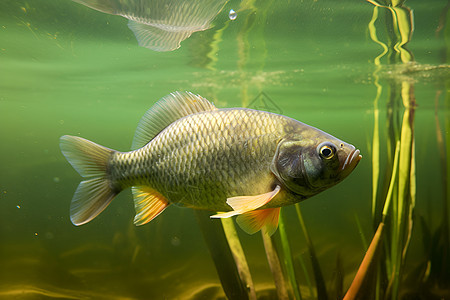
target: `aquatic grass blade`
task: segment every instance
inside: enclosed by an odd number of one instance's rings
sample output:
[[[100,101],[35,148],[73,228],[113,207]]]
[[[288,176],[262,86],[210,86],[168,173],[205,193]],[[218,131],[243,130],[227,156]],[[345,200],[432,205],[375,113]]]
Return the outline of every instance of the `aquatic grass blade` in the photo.
[[[328,300],[328,294],[326,288],[325,281],[323,277],[319,262],[317,258],[314,246],[308,232],[300,209],[300,205],[297,203],[295,206],[298,218],[304,235],[306,240],[311,259],[311,262],[313,270],[315,281],[316,282],[317,298],[319,300]]]
[[[390,205],[393,195],[396,184],[398,171],[398,165],[400,150],[400,141],[397,141],[395,149],[393,165],[392,166],[392,172],[388,190],[385,200],[384,205],[382,212],[382,222],[384,223],[387,216]]]
[[[405,47],[411,39],[414,28],[413,14],[411,9],[403,5],[404,1],[400,0],[389,0],[383,1],[367,0],[375,6],[373,16],[368,26],[372,40],[383,47],[383,52],[373,60],[377,68],[374,75],[377,92],[374,109],[374,126],[373,147],[376,147],[372,156],[373,169],[372,174],[372,216],[374,224],[378,224],[378,209],[384,200],[381,216],[382,223],[386,222],[384,250],[385,270],[379,264],[377,272],[375,285],[376,289],[375,299],[398,299],[400,295],[400,283],[402,279],[405,259],[413,228],[413,210],[415,206],[415,171],[414,148],[414,122],[415,102],[413,81],[401,78],[389,80],[389,86],[387,118],[388,132],[387,138],[388,162],[387,178],[391,178],[384,198],[378,193],[380,177],[379,166],[379,129],[377,121],[379,117],[377,109],[381,86],[378,80],[378,72],[381,67],[381,58],[387,54],[388,62],[393,65],[399,63],[407,64],[413,61],[413,54]],[[387,42],[381,42],[377,36],[375,24],[378,18],[379,10],[385,10],[385,27]],[[382,286],[381,281],[388,279],[389,283],[386,289],[381,291]],[[403,101],[403,117],[399,110]]]
[[[336,270],[335,268],[332,284],[334,290],[332,292],[331,299],[343,299],[344,289],[344,273],[341,256],[342,255],[338,254],[336,260]]]
[[[308,287],[311,298],[314,294],[314,289],[313,284],[310,278],[309,273],[307,269],[305,261],[302,256],[303,255],[299,255],[295,258],[297,258],[304,275],[307,287]]]
[[[403,102],[405,108],[401,130],[400,143],[400,149],[398,167],[398,193],[397,198],[398,202],[397,209],[393,217],[395,221],[394,228],[395,232],[393,236],[395,237],[392,257],[394,264],[394,268],[393,275],[391,279],[392,295],[397,299],[399,294],[400,284],[404,262],[404,257],[406,256],[408,231],[412,231],[412,209],[408,209],[412,206],[411,195],[411,179],[413,147],[414,128],[413,126],[415,106],[415,102],[412,84],[408,82],[402,82],[401,94]],[[408,220],[411,220],[407,228]]]
[[[232,218],[222,218],[221,220],[224,231],[238,270],[240,277],[245,284],[248,290],[250,300],[256,299],[256,294],[253,282],[247,260],[238,236],[236,230],[234,223]]]
[[[282,209],[281,211],[279,221],[279,225],[278,229],[280,233],[281,242],[284,256],[284,261],[289,279],[294,295],[295,299],[302,299],[298,284],[296,279],[293,262],[288,237],[285,229],[284,220],[284,214]]]
[[[281,265],[277,251],[272,240],[272,237],[263,230],[261,230],[261,233],[268,263],[274,279],[278,299],[282,300],[285,299],[289,299],[289,293],[287,289],[287,281],[285,278]]]
[[[377,20],[379,15],[379,11],[378,6],[374,6],[372,18],[368,25],[369,32],[371,39],[382,47],[383,49],[382,53],[377,56],[374,60],[374,63],[377,67],[381,65],[381,58],[387,54],[388,50],[388,48],[386,44],[379,40],[378,36],[377,35],[377,30],[375,24]],[[377,87],[377,97],[381,94],[382,87],[378,83],[378,76],[374,77],[377,79],[375,84]],[[377,104],[378,100],[376,97],[374,105],[375,104]]]
[[[363,232],[363,229],[360,222],[358,215],[355,212],[355,220],[358,230],[359,234],[360,232],[361,241],[363,245],[363,248],[366,249],[368,248],[368,245],[367,240]]]
[[[413,229],[413,212],[415,207],[416,201],[416,174],[415,151],[415,142],[413,138],[412,142],[411,163],[410,173],[409,188],[409,205],[407,213],[406,228],[406,238],[403,249],[402,255],[402,259],[405,260],[406,258],[407,250],[409,246],[411,240]]]
[[[235,255],[241,251],[233,251],[232,247],[236,247],[240,242],[230,235],[233,240],[230,244],[221,222],[214,220],[210,220],[210,211],[194,210],[201,230],[216,268],[218,274],[224,291],[228,299],[256,299],[252,281],[249,273],[244,276],[241,276],[248,268],[246,260],[241,254]]]

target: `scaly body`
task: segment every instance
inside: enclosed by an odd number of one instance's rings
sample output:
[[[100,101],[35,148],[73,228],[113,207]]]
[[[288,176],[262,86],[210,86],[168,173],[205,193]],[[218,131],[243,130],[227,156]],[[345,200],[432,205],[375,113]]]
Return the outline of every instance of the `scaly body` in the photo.
[[[274,187],[276,179],[269,167],[275,153],[279,141],[286,135],[285,128],[289,128],[288,123],[300,123],[282,116],[265,112],[247,109],[223,109],[195,114],[176,121],[141,149],[124,153],[115,153],[110,162],[112,183],[122,189],[133,186],[151,186],[173,203],[198,209],[206,209],[214,211],[228,211],[232,208],[226,203],[226,199],[235,196],[261,194],[271,191]],[[274,203],[275,207],[291,203]]]
[[[271,213],[271,217],[261,216],[261,225],[251,229],[249,224],[240,225],[249,232],[259,230],[265,223],[266,218],[278,217],[279,207],[301,201],[339,182],[353,170],[360,158],[358,150],[326,133],[290,118],[276,114],[244,108],[227,109],[217,109],[203,98],[187,93],[175,93],[162,100],[144,116],[136,134],[135,151],[118,152],[79,138],[66,136],[62,138],[61,147],[65,155],[82,176],[92,178],[81,183],[72,202],[71,213],[74,224],[82,224],[90,220],[103,210],[116,194],[129,187],[133,187],[137,214],[135,220],[137,224],[147,223],[171,204],[226,213],[219,214],[212,217],[228,217],[234,215],[245,215],[250,219],[239,223],[254,222],[258,215],[253,211]]]

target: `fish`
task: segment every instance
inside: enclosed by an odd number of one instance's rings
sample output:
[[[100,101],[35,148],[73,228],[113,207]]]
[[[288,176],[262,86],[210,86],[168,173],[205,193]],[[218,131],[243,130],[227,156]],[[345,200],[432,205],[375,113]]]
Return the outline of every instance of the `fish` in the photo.
[[[101,12],[124,17],[128,19],[128,27],[134,34],[140,46],[156,51],[163,52],[176,50],[181,46],[181,42],[190,37],[192,33],[209,29],[213,20],[220,12],[229,0],[72,0],[81,4]]]
[[[362,157],[355,147],[320,130],[283,115],[247,108],[217,108],[202,96],[187,92],[174,92],[162,98],[147,111],[139,122],[133,139],[131,151],[123,152],[110,149],[80,137],[65,135],[60,138],[60,149],[67,160],[84,179],[75,191],[70,207],[70,217],[73,225],[83,225],[99,215],[121,191],[131,188],[136,212],[134,223],[138,225],[146,224],[164,211],[170,204],[213,212],[211,218],[226,218],[237,216],[236,221],[245,232],[252,234],[259,231],[271,235],[276,231],[281,207],[300,202],[317,194],[340,182],[352,172]]]

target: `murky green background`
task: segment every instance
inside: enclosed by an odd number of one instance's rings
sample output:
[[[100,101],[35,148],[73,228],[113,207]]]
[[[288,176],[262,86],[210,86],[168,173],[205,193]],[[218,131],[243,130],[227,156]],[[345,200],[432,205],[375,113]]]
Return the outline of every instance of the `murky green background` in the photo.
[[[159,99],[172,91],[185,90],[200,94],[221,107],[258,106],[263,94],[276,104],[275,110],[332,134],[360,148],[363,159],[351,176],[337,186],[301,204],[303,214],[317,251],[326,281],[331,281],[335,273],[336,259],[339,255],[345,273],[344,290],[348,288],[365,253],[360,234],[370,239],[373,233],[371,217],[371,149],[374,100],[376,96],[374,59],[383,49],[369,38],[368,26],[374,6],[363,0],[343,1],[254,1],[254,9],[240,10],[235,21],[228,20],[229,9],[239,10],[240,1],[229,1],[214,22],[214,28],[193,34],[177,51],[162,53],[139,47],[124,18],[101,13],[67,0],[2,0],[0,4],[0,299],[211,299],[224,293],[192,210],[172,206],[151,223],[138,228],[133,225],[134,210],[130,191],[124,192],[95,220],[81,227],[72,226],[69,217],[70,200],[81,178],[59,152],[59,137],[65,134],[78,135],[117,150],[128,151],[139,118]],[[414,81],[417,106],[415,122],[417,183],[416,216],[424,216],[432,228],[440,222],[442,214],[443,186],[436,135],[435,108],[442,128],[448,115],[448,92],[450,76],[447,68],[409,72],[408,79]],[[445,25],[447,1],[408,0],[406,4],[414,10],[415,31],[408,48],[422,66],[436,66],[448,63],[450,31]],[[250,236],[238,229],[257,290],[272,289],[273,285],[260,234]],[[294,257],[307,256],[306,245],[292,207],[286,207],[287,225]],[[382,92],[379,102],[382,131],[389,91],[387,79],[400,75],[387,67],[381,73]],[[423,254],[423,237],[418,230],[412,237],[408,261],[411,267]],[[387,159],[384,147],[386,135],[382,134],[382,162]],[[357,225],[357,218],[361,224],[362,233]]]

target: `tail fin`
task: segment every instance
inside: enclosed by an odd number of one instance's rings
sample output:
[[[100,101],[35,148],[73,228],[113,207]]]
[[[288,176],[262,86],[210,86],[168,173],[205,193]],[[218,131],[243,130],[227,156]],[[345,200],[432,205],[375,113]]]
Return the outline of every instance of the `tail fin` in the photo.
[[[70,217],[73,224],[78,226],[86,223],[92,220],[106,208],[112,200],[120,191],[114,190],[107,176],[107,168],[108,162],[111,156],[115,151],[79,137],[65,135],[60,138],[60,147],[62,152],[71,165],[75,168],[80,175],[89,179],[82,181],[79,185],[72,199],[70,210]]]

